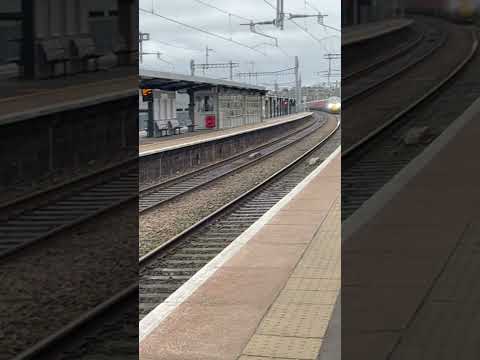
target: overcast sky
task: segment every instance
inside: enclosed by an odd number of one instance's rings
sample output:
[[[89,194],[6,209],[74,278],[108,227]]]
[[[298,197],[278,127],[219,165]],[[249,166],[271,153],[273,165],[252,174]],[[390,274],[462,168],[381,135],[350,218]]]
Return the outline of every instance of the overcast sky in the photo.
[[[140,31],[150,33],[150,41],[143,42],[143,52],[162,52],[160,61],[153,55],[145,55],[141,67],[181,73],[190,73],[190,58],[197,63],[205,63],[205,46],[213,49],[209,56],[209,63],[215,63],[232,61],[240,63],[240,68],[234,69],[234,73],[252,71],[274,71],[293,67],[295,54],[299,57],[302,85],[311,85],[326,81],[326,78],[313,73],[328,70],[328,61],[322,59],[326,53],[340,53],[340,32],[323,27],[317,23],[317,18],[295,19],[296,23],[304,28],[320,41],[315,40],[307,33],[290,21],[285,20],[285,29],[281,31],[272,25],[257,26],[258,31],[278,38],[279,49],[274,46],[274,40],[250,32],[249,27],[239,25],[248,21],[236,17],[236,15],[255,21],[268,21],[275,18],[275,10],[266,3],[277,4],[275,0],[140,0]],[[326,15],[325,24],[339,29],[341,25],[341,9],[340,0],[284,0],[285,13],[302,14],[317,14],[316,8]],[[266,55],[250,49],[184,26],[151,14],[153,4],[156,13],[167,18],[217,34],[255,48]],[[228,70],[212,70],[207,70],[207,76],[226,79],[229,75]],[[279,85],[292,86],[289,82],[295,80],[291,74],[277,77]],[[258,78],[258,85],[274,84],[275,79],[272,75]],[[228,12],[231,16],[220,11],[204,5],[201,2],[210,4]],[[340,69],[340,60],[334,60],[331,68]],[[202,75],[202,70],[196,70],[196,74]]]

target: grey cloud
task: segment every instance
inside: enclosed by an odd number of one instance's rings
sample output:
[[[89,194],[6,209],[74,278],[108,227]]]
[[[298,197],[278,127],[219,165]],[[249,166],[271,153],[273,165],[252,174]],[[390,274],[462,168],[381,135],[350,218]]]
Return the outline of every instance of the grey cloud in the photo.
[[[249,71],[252,66],[249,62],[255,62],[255,71],[271,71],[293,66],[293,58],[288,58],[278,49],[271,46],[262,46],[258,48],[270,56],[266,57],[253,51],[181,26],[140,11],[140,30],[151,34],[151,41],[144,44],[144,51],[159,51],[163,53],[162,58],[175,64],[175,72],[189,73],[189,59],[194,59],[197,63],[204,62],[205,58],[204,50],[206,45],[216,50],[211,55],[211,61],[216,62],[232,60],[241,62],[241,66],[237,71]],[[311,84],[324,80],[313,73],[327,69],[328,64],[322,57],[327,52],[340,52],[340,33],[322,28],[314,19],[297,19],[297,23],[302,26],[307,25],[309,31],[319,38],[331,36],[320,44],[293,24],[287,21],[283,32],[271,26],[263,26],[258,28],[267,33],[278,37],[281,48],[291,55],[298,55],[300,60],[303,84]],[[228,37],[232,36],[235,40],[252,46],[266,42],[273,43],[272,40],[250,33],[249,29],[238,24],[244,20],[233,17],[230,35],[228,16],[191,0],[168,1],[164,0],[154,0],[156,11],[167,17]],[[274,18],[274,10],[270,8],[261,0],[203,0],[206,2],[244,17],[259,20],[269,20]],[[340,27],[340,0],[308,0],[327,15],[326,23],[332,26]],[[284,0],[287,11],[298,13],[315,13],[310,7],[305,11],[304,0]],[[172,66],[157,60],[155,56],[145,56],[143,66],[172,71]],[[209,70],[207,74],[213,77],[228,77],[228,71],[217,71]],[[153,0],[140,0],[140,8],[151,9]],[[186,50],[167,46],[159,42],[165,42],[193,50]],[[262,78],[261,82],[273,82],[274,78]],[[333,65],[338,69],[340,63]],[[280,83],[285,79],[279,78]],[[275,0],[268,0],[274,4]]]

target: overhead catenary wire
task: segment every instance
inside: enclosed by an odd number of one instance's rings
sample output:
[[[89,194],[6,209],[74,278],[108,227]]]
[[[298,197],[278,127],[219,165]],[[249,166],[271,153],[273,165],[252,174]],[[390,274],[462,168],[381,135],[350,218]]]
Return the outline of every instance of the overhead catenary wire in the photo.
[[[330,37],[319,38],[303,27],[294,20],[288,18],[286,19],[290,21],[299,28],[306,33],[316,41],[321,44],[323,44],[322,40],[323,41]],[[276,9],[276,8],[273,4],[266,0],[262,0],[267,4],[271,7],[271,8]],[[338,31],[342,31],[340,30],[335,28],[324,24],[322,24],[322,26]]]
[[[305,3],[314,10],[318,12],[319,13],[321,13],[321,11],[307,0],[305,0]],[[322,24],[322,26],[336,31],[341,32],[341,29],[336,28],[325,24]]]
[[[264,56],[269,57],[267,54],[251,46],[235,40],[226,37],[221,35],[189,24],[161,15],[154,11],[154,9],[150,10],[139,8],[139,10],[153,15],[161,18],[167,21],[198,31],[209,35],[215,37],[219,38],[228,42],[230,42],[242,47],[250,49],[250,50],[261,54]]]
[[[280,86],[284,86],[288,85],[295,84],[295,80],[292,81],[280,83],[263,83],[265,82],[260,83],[260,85],[269,86],[276,86],[274,85]]]
[[[289,68],[288,68],[275,71],[262,72],[258,72],[255,74],[260,75],[277,75],[288,71],[295,70],[295,68],[293,67]],[[247,73],[237,73],[237,75],[244,74],[249,74]],[[290,73],[287,75],[291,75],[294,73]]]
[[[231,18],[232,16],[249,22],[258,22],[258,20],[254,18],[247,18],[218,7],[202,0],[192,0],[203,5],[217,10],[218,11],[223,13],[229,17],[229,29],[230,39],[232,39],[232,27]],[[277,44],[278,45],[273,47],[280,49],[278,50],[282,52],[283,56],[284,55],[287,57],[292,57],[286,51]],[[266,44],[270,45],[271,47],[271,44],[266,43],[262,43],[254,46],[252,47],[256,48],[261,45]],[[261,24],[257,24],[257,26],[261,26]]]
[[[211,4],[206,2],[202,0],[192,0],[203,5],[214,9],[227,15],[232,16],[247,21],[256,20],[252,18],[247,18],[242,16],[223,9]]]
[[[191,48],[183,47],[184,46],[175,45],[170,43],[155,39],[154,42],[157,42],[163,45],[176,48],[185,50],[190,51],[203,52],[203,50]]]
[[[305,4],[306,4],[314,10],[320,13],[320,10],[317,8],[307,0],[305,0]]]

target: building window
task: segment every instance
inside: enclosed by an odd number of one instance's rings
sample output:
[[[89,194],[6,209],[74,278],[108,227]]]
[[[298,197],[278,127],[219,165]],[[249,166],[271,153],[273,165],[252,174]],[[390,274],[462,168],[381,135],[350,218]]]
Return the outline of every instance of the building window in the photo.
[[[215,99],[211,96],[204,96],[200,98],[198,97],[197,96],[196,100],[198,104],[198,108],[197,108],[199,112],[211,112],[215,111],[214,100]]]
[[[104,17],[104,11],[90,11],[89,13],[89,17]]]
[[[0,4],[0,65],[8,63],[20,62],[22,41],[23,38],[22,33],[22,24],[23,16],[21,12],[21,0],[15,0],[13,1],[2,1]]]

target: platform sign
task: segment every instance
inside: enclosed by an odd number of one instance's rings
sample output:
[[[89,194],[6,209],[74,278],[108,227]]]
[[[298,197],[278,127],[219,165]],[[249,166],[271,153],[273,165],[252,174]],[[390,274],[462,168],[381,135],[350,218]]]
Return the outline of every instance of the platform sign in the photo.
[[[154,101],[153,100],[153,93],[152,89],[142,89],[142,98],[144,102]]]

